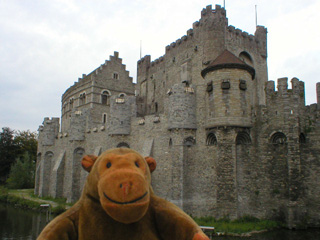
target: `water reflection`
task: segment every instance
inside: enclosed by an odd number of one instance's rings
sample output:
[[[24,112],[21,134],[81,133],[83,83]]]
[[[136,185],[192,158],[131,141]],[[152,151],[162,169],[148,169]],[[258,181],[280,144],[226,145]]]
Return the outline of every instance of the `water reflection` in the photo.
[[[0,204],[0,240],[32,240],[36,239],[39,234],[46,224],[46,215],[42,213],[37,212],[28,210],[24,210],[15,208],[9,205]]]

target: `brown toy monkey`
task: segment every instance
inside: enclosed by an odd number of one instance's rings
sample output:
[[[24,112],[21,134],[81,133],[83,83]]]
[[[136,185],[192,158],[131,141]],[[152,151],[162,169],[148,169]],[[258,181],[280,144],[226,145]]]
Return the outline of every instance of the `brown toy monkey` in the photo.
[[[156,163],[154,159],[150,157],[143,158],[140,154],[130,149],[122,148],[108,150],[98,157],[91,155],[83,156],[82,163],[83,168],[89,172],[81,197],[77,203],[64,213],[55,218],[47,225],[39,236],[37,240],[160,240],[209,240],[196,223],[185,213],[173,204],[154,195],[151,185],[151,177],[150,172],[154,171],[156,167]]]

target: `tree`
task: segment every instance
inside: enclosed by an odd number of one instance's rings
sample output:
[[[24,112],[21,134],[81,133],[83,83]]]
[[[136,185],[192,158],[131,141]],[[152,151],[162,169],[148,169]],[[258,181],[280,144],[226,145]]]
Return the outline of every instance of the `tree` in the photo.
[[[0,133],[0,180],[3,184],[6,180],[10,171],[10,168],[12,164],[15,160],[17,155],[17,146],[14,140],[14,131],[7,127],[4,127]]]
[[[8,179],[7,180],[7,184],[8,188],[17,189],[21,189],[32,188],[34,187],[35,167],[35,163],[30,157],[28,152],[24,152],[26,153],[15,162],[11,167],[10,175]]]
[[[37,147],[37,134],[34,132],[30,132],[30,130],[26,130],[28,131],[17,131],[15,134],[14,141],[17,147],[17,157],[21,157],[25,155],[26,151],[29,155],[29,159],[33,161],[36,161]]]
[[[28,159],[34,163],[36,161],[37,147],[37,134],[34,132],[30,132],[29,130],[25,131],[15,131],[5,126],[0,134],[0,183],[4,183],[8,177],[12,164],[21,159],[21,160],[25,159],[25,154],[28,153]]]

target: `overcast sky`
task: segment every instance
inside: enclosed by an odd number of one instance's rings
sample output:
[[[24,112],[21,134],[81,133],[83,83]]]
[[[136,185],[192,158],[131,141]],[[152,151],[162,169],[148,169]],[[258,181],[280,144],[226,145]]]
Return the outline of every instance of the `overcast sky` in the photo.
[[[201,10],[208,5],[224,4],[223,0],[210,1],[204,0],[65,0],[0,0],[0,127],[9,127],[13,129],[36,131],[45,117],[60,117],[61,96],[83,73],[87,74],[102,64],[114,51],[118,51],[131,76],[136,80],[136,63],[140,56],[140,40],[142,40],[142,55],[150,55],[153,60],[165,54],[165,46],[184,35],[194,22],[199,20]],[[225,5],[230,25],[254,35],[255,29],[255,4],[258,10],[258,24],[268,28],[268,60],[269,80],[275,80],[281,77],[296,77],[305,82],[306,100],[308,105],[316,102],[316,82],[320,81],[319,73],[320,69],[320,0],[226,0]]]

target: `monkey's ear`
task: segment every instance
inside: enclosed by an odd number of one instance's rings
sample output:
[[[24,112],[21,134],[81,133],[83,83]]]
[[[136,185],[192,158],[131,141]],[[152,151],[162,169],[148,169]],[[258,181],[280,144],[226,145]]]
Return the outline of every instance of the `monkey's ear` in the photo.
[[[151,174],[156,168],[156,162],[154,158],[150,157],[145,157],[145,159],[149,167]]]
[[[99,156],[91,155],[86,155],[82,158],[81,163],[81,164],[84,170],[87,170],[85,171],[90,172],[95,162],[98,157]]]

